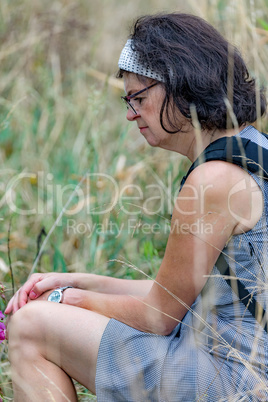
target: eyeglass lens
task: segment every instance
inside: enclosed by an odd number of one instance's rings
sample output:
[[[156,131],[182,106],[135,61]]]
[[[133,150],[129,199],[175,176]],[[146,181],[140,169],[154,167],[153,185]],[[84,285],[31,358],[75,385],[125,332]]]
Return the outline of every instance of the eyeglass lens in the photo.
[[[135,106],[135,100],[134,98],[138,95],[148,90],[152,87],[158,84],[157,82],[149,86],[129,96],[122,96],[121,98],[125,103],[128,109],[130,109],[135,113],[133,114],[138,114],[135,109],[134,104]]]

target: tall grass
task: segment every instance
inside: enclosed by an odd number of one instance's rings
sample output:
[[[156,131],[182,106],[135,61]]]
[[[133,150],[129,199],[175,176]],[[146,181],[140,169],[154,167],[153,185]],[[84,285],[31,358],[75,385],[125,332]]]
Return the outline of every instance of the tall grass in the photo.
[[[7,247],[10,251],[16,289],[26,280],[37,254],[44,237],[39,235],[50,230],[79,181],[85,177],[62,218],[51,234],[36,266],[38,271],[79,272],[92,272],[120,277],[139,278],[141,274],[127,265],[118,264],[115,259],[131,261],[148,275],[155,276],[163,253],[168,233],[168,224],[172,203],[180,181],[189,163],[180,156],[150,148],[140,136],[125,120],[125,111],[118,99],[123,90],[122,84],[111,77],[116,71],[118,56],[128,34],[128,29],[135,17],[147,13],[166,11],[177,11],[191,12],[208,20],[240,48],[253,74],[264,84],[268,82],[268,0],[210,0],[168,1],[165,5],[159,0],[142,1],[104,0],[98,2],[98,8],[94,0],[64,1],[0,0],[1,79],[0,84],[0,159],[1,163],[0,194],[0,263],[1,281],[6,285],[8,298],[12,294]],[[12,400],[12,393],[6,343],[1,346],[0,384],[6,400]],[[12,217],[10,239],[8,244],[8,228]],[[81,390],[81,399],[90,397],[86,392]],[[116,193],[120,195],[114,203]]]

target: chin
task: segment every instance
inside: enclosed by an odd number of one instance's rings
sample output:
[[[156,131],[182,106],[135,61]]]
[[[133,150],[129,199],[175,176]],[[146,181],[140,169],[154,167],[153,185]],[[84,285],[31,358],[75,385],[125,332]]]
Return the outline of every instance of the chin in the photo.
[[[160,143],[157,139],[153,138],[149,138],[151,137],[147,138],[146,139],[147,143],[152,147],[159,147],[160,145]]]

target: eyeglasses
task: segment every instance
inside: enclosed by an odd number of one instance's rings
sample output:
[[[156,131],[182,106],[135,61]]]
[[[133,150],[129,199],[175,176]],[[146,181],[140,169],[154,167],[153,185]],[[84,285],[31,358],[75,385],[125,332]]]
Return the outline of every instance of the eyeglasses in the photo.
[[[151,85],[131,95],[127,96],[121,96],[121,98],[125,103],[128,109],[130,108],[136,115],[138,114],[135,109],[135,107],[140,106],[142,98],[136,99],[135,98],[139,95],[148,90],[154,86],[158,84],[158,82],[156,82]]]

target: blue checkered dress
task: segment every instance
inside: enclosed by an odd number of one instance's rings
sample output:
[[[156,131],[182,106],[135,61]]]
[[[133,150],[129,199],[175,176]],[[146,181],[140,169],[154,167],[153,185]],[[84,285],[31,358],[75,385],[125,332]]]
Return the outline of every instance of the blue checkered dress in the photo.
[[[110,320],[103,335],[98,356],[96,379],[96,392],[98,402],[130,402],[159,401],[163,402],[222,401],[268,401],[268,336],[225,281],[215,266],[206,285],[182,321],[169,336],[160,336],[141,332],[114,319]],[[264,211],[261,218],[253,229],[243,234],[233,236],[223,251],[229,256],[228,261],[230,266],[240,280],[266,311],[268,311],[268,252],[267,220],[268,212],[268,183],[251,174],[263,192],[264,202]],[[250,125],[238,134],[268,149],[268,140]]]

